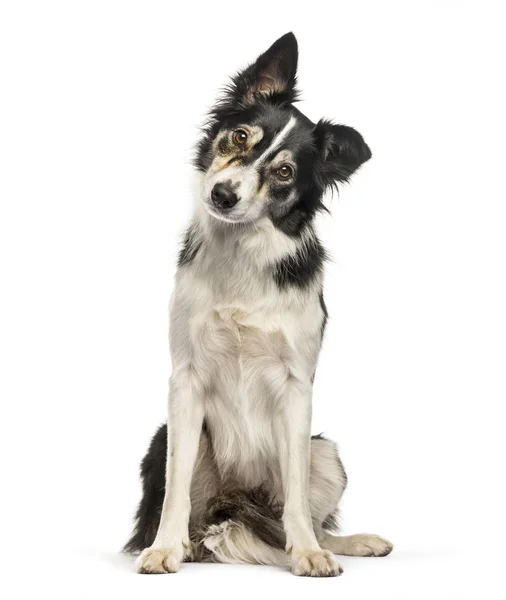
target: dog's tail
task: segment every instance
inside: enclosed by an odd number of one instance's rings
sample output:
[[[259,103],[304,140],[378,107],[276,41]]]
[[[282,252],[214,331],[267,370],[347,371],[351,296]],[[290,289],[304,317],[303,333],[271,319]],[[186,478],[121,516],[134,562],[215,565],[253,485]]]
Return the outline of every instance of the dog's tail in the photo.
[[[135,527],[132,536],[123,548],[123,552],[137,553],[151,546],[155,539],[160,521],[165,489],[165,469],[167,446],[167,427],[165,423],[157,431],[152,439],[149,449],[141,464],[141,475],[143,491],[143,495],[135,516]]]
[[[271,501],[267,491],[260,487],[250,490],[239,490],[218,495],[209,502],[207,514],[207,526],[203,534],[202,543],[211,554],[211,559],[224,563],[246,563],[283,566],[289,564],[289,558],[285,551],[286,538],[281,519],[282,513],[282,506]]]

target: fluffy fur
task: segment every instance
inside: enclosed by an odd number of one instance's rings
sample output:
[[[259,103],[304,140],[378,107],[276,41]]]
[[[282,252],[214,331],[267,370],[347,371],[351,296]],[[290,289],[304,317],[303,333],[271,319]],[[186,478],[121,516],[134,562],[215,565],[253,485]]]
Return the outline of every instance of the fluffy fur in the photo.
[[[313,228],[314,217],[323,207],[322,198],[327,189],[347,180],[371,154],[361,135],[353,129],[324,120],[314,124],[296,108],[297,42],[292,33],[278,40],[248,68],[236,75],[210,114],[197,148],[195,161],[200,191],[194,214],[183,240],[170,313],[171,376],[168,423],[156,433],[142,465],[143,497],[137,512],[135,531],[125,550],[139,552],[138,571],[144,573],[176,572],[184,559],[290,565],[295,575],[334,576],[343,571],[333,554],[386,555],[393,546],[375,535],[338,537],[329,532],[337,527],[337,506],[346,485],[346,476],[334,443],[319,436],[310,438],[312,384],[327,318],[323,292],[323,270],[326,253]]]

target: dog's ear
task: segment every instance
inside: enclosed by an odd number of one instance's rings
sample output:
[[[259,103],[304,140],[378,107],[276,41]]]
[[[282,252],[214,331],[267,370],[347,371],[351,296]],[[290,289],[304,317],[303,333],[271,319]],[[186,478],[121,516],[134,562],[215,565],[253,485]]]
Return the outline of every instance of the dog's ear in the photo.
[[[357,169],[372,156],[370,149],[359,132],[350,127],[334,124],[326,120],[320,120],[316,126],[314,132],[317,147],[321,157],[320,167],[318,171],[323,187],[335,185],[339,182],[346,182]]]
[[[297,40],[291,31],[280,38],[252,64],[233,78],[233,82],[229,89],[234,101],[242,105],[252,103],[259,97],[267,98],[277,101],[283,101],[292,102],[296,100],[297,92],[295,88],[298,57],[298,51]]]

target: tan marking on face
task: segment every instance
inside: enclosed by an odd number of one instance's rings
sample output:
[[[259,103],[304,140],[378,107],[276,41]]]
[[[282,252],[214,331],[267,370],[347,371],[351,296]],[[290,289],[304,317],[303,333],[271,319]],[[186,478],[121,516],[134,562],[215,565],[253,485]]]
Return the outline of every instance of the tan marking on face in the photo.
[[[227,157],[227,160],[221,165],[216,168],[216,172],[218,172],[225,169],[229,167],[235,166],[239,164],[240,160],[238,157],[234,157],[230,159],[231,158]]]
[[[240,127],[238,128],[243,129],[248,133],[248,137],[247,144],[249,151],[260,142],[264,134],[263,129],[257,126],[245,128],[246,127]]]
[[[267,182],[264,182],[260,189],[258,190],[257,195],[257,196],[263,200],[267,200],[268,198],[269,186]]]
[[[241,158],[247,156],[260,141],[263,137],[264,133],[261,127],[255,126],[239,125],[232,130],[224,130],[219,133],[213,142],[213,153],[214,157],[212,163],[211,168],[213,172],[218,172],[228,167],[238,164]],[[244,130],[247,134],[248,138],[246,142],[243,146],[239,146],[233,142],[233,134],[239,129]],[[227,140],[225,151],[219,148],[225,138]]]

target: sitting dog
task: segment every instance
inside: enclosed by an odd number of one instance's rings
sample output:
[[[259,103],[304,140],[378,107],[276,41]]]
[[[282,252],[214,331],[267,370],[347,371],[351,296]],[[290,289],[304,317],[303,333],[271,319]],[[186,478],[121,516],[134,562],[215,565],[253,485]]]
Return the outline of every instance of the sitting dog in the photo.
[[[168,425],[159,428],[142,463],[143,497],[138,509],[135,533],[124,549],[134,552],[142,551],[137,562],[139,573],[174,573],[185,559],[289,565],[295,575],[335,576],[343,572],[334,555],[385,556],[393,545],[376,535],[335,536],[337,507],[346,485],[346,475],[334,443],[320,436],[311,437],[312,387],[327,317],[323,293],[323,271],[326,253],[314,230],[314,221],[326,190],[347,180],[372,154],[360,134],[354,129],[322,120],[315,125],[294,106],[298,52],[296,38],[290,32],[279,39],[249,67],[237,74],[211,111],[197,148],[195,164],[199,179],[199,197],[182,245],[170,311],[170,342],[172,362]]]

